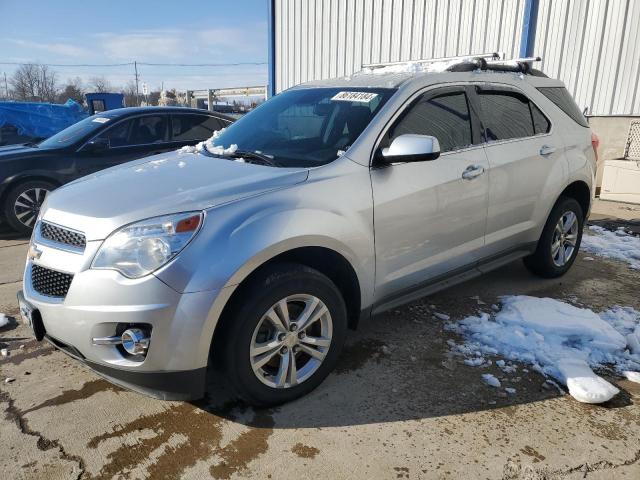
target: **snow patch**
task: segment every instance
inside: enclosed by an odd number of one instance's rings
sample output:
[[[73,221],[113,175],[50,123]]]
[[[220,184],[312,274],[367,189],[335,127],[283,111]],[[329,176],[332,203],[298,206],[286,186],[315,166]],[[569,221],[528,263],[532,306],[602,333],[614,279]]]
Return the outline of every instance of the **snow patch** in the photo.
[[[487,374],[483,374],[482,377],[483,381],[488,385],[493,387],[498,388],[501,386],[501,382],[493,375],[488,373]]]
[[[625,262],[633,269],[640,269],[640,238],[627,233],[621,228],[615,231],[611,231],[599,226],[590,226],[583,236],[581,244],[581,250],[606,258],[613,259]]]
[[[598,314],[588,309],[579,308],[558,300],[525,296],[507,296],[502,298],[502,307],[500,311],[491,315],[487,313],[468,317],[456,323],[447,323],[444,328],[465,336],[463,345],[448,341],[454,351],[471,360],[473,365],[483,365],[485,355],[500,355],[511,361],[523,362],[544,375],[552,377],[565,384],[573,397],[582,402],[599,403],[610,400],[619,390],[594,373],[590,368],[611,365],[621,376],[626,370],[633,374],[640,369],[640,312],[628,307],[615,307]],[[495,363],[506,372],[512,367],[501,359]]]
[[[215,142],[226,129],[224,127],[223,129],[214,131],[210,138],[193,146],[185,146],[177,150],[180,153],[186,153],[193,154],[207,152],[216,155],[227,155],[232,154],[239,148],[235,143],[226,148],[222,146],[216,146]]]

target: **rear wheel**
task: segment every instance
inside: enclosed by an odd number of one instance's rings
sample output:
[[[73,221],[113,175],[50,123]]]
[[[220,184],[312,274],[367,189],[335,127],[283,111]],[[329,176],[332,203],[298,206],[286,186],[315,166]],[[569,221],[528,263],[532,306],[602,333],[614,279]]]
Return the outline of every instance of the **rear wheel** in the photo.
[[[552,210],[548,218],[534,254],[525,258],[524,262],[527,268],[535,274],[545,278],[554,278],[562,275],[567,272],[575,260],[581,241],[584,221],[582,209],[575,199],[568,197],[561,197]]]
[[[222,342],[216,342],[223,350],[224,371],[239,396],[251,404],[262,406],[270,406],[287,402],[306,394],[318,386],[335,366],[346,335],[347,317],[344,301],[336,286],[326,276],[315,270],[298,264],[280,264],[272,267],[243,286],[236,299],[235,306],[225,320]]]
[[[41,207],[46,197],[56,187],[51,183],[44,181],[35,180],[22,183],[12,188],[6,196],[4,204],[4,216],[8,224],[19,233],[30,234],[34,226]]]

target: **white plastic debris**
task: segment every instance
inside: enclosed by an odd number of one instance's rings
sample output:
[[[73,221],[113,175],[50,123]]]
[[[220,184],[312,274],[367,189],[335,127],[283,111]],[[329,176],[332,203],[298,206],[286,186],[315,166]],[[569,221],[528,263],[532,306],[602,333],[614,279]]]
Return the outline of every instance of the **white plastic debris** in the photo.
[[[475,364],[480,355],[498,355],[512,361],[524,362],[534,370],[558,380],[567,386],[571,395],[581,402],[596,403],[607,401],[617,393],[618,389],[592,371],[593,367],[611,366],[621,375],[625,372],[636,373],[640,368],[640,351],[636,350],[640,342],[640,312],[628,307],[615,307],[598,314],[588,309],[579,308],[564,302],[552,299],[523,296],[502,297],[502,309],[493,315],[483,314],[466,318],[457,323],[449,322],[445,328],[465,336],[464,344],[449,343],[453,351],[464,356]],[[495,363],[507,373],[508,365],[499,360]]]
[[[444,321],[448,321],[450,318],[450,316],[446,314],[438,312],[433,312],[433,315],[437,318]]]
[[[15,378],[11,377],[7,377],[5,380],[5,384],[7,384],[15,381]]]
[[[0,355],[4,356],[5,357],[9,355],[8,349],[4,348],[0,350]]]
[[[587,252],[603,257],[617,260],[625,262],[633,269],[640,269],[640,238],[629,234],[621,229],[615,231],[611,231],[599,226],[590,226],[583,236],[581,244],[581,250]]]
[[[516,393],[516,389],[511,387],[505,387],[504,391],[511,395],[515,394]]]
[[[493,387],[498,388],[501,386],[501,382],[493,375],[488,373],[486,374],[482,374],[482,378],[484,382],[488,385]]]
[[[9,319],[7,315],[3,313],[0,313],[0,328],[8,324],[9,323]]]

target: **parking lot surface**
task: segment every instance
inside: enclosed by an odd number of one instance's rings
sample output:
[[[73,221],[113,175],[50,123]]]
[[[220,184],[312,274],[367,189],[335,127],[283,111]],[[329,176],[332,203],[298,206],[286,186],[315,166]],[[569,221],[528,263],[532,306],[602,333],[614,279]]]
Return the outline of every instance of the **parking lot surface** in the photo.
[[[601,405],[584,405],[546,384],[543,376],[531,370],[503,379],[503,384],[515,387],[518,393],[509,395],[482,382],[481,373],[505,376],[495,365],[483,369],[469,366],[450,352],[447,340],[456,338],[433,313],[444,312],[454,321],[478,313],[479,302],[496,303],[501,295],[522,294],[560,299],[599,311],[619,304],[640,310],[639,273],[621,263],[600,259],[587,260],[581,253],[571,271],[562,279],[542,280],[529,274],[520,262],[385,314],[361,325],[357,332],[351,332],[337,370],[319,388],[306,397],[277,409],[255,410],[228,396],[223,378],[211,377],[207,399],[192,403],[158,401],[115,387],[51,346],[31,339],[29,328],[14,321],[0,330],[0,347],[9,349],[9,356],[0,358],[0,470],[5,478],[333,478],[492,478],[517,479],[640,478],[640,385],[615,377],[607,376],[622,392],[611,401]],[[27,242],[4,235],[0,243],[0,312],[17,315],[15,293],[20,287]]]

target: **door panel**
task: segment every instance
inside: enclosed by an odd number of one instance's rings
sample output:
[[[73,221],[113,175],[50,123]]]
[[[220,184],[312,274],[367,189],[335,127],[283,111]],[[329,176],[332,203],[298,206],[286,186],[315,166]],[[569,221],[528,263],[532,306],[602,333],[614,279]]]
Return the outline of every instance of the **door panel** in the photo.
[[[554,133],[548,118],[522,92],[489,86],[477,89],[477,101],[487,140],[486,149],[489,162],[489,199],[485,245],[483,256],[491,256],[537,240],[548,213],[542,206],[549,202],[543,201],[564,177],[564,163],[562,159],[564,145],[560,136]]]
[[[471,134],[472,116],[462,87],[454,89],[437,89],[415,102],[390,130],[387,143],[400,134],[413,133],[437,136],[444,151],[437,160],[399,164],[371,170],[374,206],[376,259],[376,296],[378,300],[419,284],[439,275],[476,262],[483,246],[488,196],[488,177],[484,173],[489,166],[482,146],[469,146],[477,136]],[[442,97],[444,90],[444,96],[455,95],[454,99]]]

